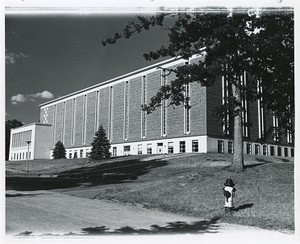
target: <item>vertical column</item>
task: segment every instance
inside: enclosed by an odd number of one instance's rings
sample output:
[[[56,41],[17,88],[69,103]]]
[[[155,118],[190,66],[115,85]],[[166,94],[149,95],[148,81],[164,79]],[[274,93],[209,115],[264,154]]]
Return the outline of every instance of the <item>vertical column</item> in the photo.
[[[75,133],[76,117],[76,100],[74,97],[72,104],[72,112],[73,116],[72,123],[72,139],[71,143],[74,147],[75,141]]]
[[[146,111],[141,110],[141,136],[144,140],[146,137],[146,131],[147,115]],[[146,105],[147,101],[147,82],[145,74],[142,78],[142,99],[141,103],[142,105]]]
[[[110,140],[111,141],[114,139],[112,137],[113,133],[113,86],[111,86],[109,90],[109,113],[108,130],[108,137]]]
[[[167,132],[167,123],[166,125],[167,117],[166,100],[164,97],[161,102],[161,136],[166,136]],[[164,69],[162,70],[161,81],[161,87],[166,86],[167,82],[166,70]]]

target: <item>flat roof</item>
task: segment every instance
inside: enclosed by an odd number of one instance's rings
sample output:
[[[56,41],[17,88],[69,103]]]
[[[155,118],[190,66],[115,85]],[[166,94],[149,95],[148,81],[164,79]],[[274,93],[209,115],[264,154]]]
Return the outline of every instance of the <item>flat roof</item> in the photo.
[[[125,74],[108,80],[86,88],[82,89],[77,91],[60,97],[41,104],[38,106],[44,106],[71,96],[90,90],[94,88],[99,87],[106,84],[134,75],[148,70],[153,68],[158,67],[162,65],[168,64],[178,60],[179,60],[183,59],[179,57],[175,58],[172,58],[153,64],[137,70],[130,72]]]
[[[33,126],[31,125],[42,126],[53,126],[50,124],[46,124],[37,122],[33,122],[33,123],[28,124],[20,126],[21,127],[12,128],[11,130],[19,129],[24,127]]]

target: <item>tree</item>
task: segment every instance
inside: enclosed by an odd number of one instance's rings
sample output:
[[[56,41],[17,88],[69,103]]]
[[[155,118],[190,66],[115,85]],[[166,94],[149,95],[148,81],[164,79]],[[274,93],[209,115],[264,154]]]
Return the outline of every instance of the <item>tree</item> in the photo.
[[[66,151],[64,146],[62,142],[60,141],[59,141],[55,144],[55,148],[54,148],[52,156],[53,156],[53,159],[65,159],[66,157]]]
[[[22,126],[23,126],[23,124],[22,122],[15,119],[11,120],[7,120],[5,123],[5,160],[9,160],[9,156],[10,152],[9,153],[10,147],[10,139],[11,129],[16,128]]]
[[[144,105],[143,109],[150,113],[160,106],[162,99],[168,99],[170,105],[177,106],[181,104],[188,106],[188,98],[184,96],[185,85],[192,82],[197,82],[202,86],[212,86],[219,76],[227,77],[230,93],[227,103],[230,107],[232,122],[234,126],[233,132],[234,144],[234,155],[230,170],[237,171],[242,171],[244,167],[243,150],[243,140],[242,127],[244,122],[242,118],[242,99],[246,97],[250,102],[262,97],[265,106],[273,111],[281,120],[281,125],[285,132],[291,131],[293,127],[291,122],[294,115],[294,49],[294,25],[293,14],[290,10],[274,11],[262,10],[253,15],[248,11],[242,13],[238,10],[224,10],[216,13],[196,12],[174,14],[168,13],[162,13],[148,18],[138,15],[136,20],[126,25],[121,33],[117,33],[112,37],[102,41],[102,45],[113,44],[122,37],[129,38],[133,35],[154,26],[160,26],[168,31],[169,41],[167,46],[162,46],[157,50],[144,54],[145,60],[153,60],[163,57],[170,57],[188,59],[194,55],[202,56],[202,60],[197,63],[179,66],[175,69],[168,69],[169,73],[176,73],[176,78],[166,85],[161,87],[157,94],[150,99],[150,103]],[[165,20],[170,18],[174,19],[171,27],[165,24]],[[241,77],[246,72],[247,76],[247,82],[241,82]],[[258,93],[257,88],[260,81],[262,88]]]
[[[101,124],[98,130],[95,134],[94,139],[91,145],[92,145],[92,148],[89,157],[94,160],[99,160],[104,158],[108,158],[112,155],[111,154],[109,151],[110,147],[110,142],[107,138],[104,128],[103,128]]]

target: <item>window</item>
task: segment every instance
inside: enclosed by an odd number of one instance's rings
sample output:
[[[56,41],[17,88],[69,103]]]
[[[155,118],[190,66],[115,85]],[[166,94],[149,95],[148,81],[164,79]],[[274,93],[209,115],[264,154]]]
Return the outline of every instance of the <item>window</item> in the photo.
[[[128,146],[124,146],[124,152],[130,152],[130,145],[126,145]]]
[[[287,157],[288,157],[288,148],[284,148],[284,156]]]
[[[152,144],[147,144],[147,154],[152,154]]]
[[[265,118],[264,120],[265,115],[264,104],[263,99],[261,95],[263,94],[262,81],[261,79],[257,81],[257,94],[259,95],[258,102],[258,121],[259,137],[260,139],[264,137],[265,125]]]
[[[192,143],[192,152],[198,152],[199,150],[198,140],[193,140]]]
[[[295,149],[291,148],[291,157],[294,157],[294,150]]]
[[[22,158],[25,159],[25,153],[23,152]]]
[[[31,152],[29,152],[29,159],[31,159]]]
[[[228,108],[229,98],[231,94],[231,92],[228,79],[227,76],[222,76],[222,103],[225,109],[224,114],[222,119],[223,127],[223,133],[227,135],[231,134],[230,133],[229,126],[230,128],[230,112]],[[224,66],[224,70],[227,68],[225,64]]]
[[[180,141],[180,153],[185,153],[185,141]]]
[[[248,103],[246,91],[245,93],[243,89],[242,90],[241,94],[242,98],[241,100],[242,104],[242,123],[243,135],[244,137],[248,137],[249,131],[248,114]],[[240,77],[242,87],[246,87],[247,85],[247,81],[246,72],[244,72],[242,76],[241,74],[241,79]]]
[[[281,147],[277,147],[277,156],[282,156],[282,148]]]
[[[28,159],[28,152],[26,152],[26,159]]]
[[[72,158],[72,152],[69,152],[69,158]]]
[[[233,154],[234,150],[234,145],[232,141],[228,141],[228,152],[229,154]]]
[[[117,147],[113,147],[113,151],[112,156],[117,156]]]
[[[16,158],[18,161],[18,152],[17,154],[17,158]]]
[[[189,108],[190,104],[190,84],[186,84],[185,87],[185,100],[186,98],[184,110],[185,111],[184,116],[184,120],[185,118],[184,122],[185,126],[184,130],[186,134],[190,133],[190,106]]]
[[[84,157],[83,156],[83,149],[81,149],[80,152],[80,158]]]
[[[252,145],[249,143],[247,143],[246,146],[246,153],[248,154],[252,154]]]
[[[142,144],[139,144],[138,147],[138,154],[142,154]]]
[[[168,142],[168,153],[172,153],[170,154],[174,153],[174,149],[173,142]]]
[[[275,152],[274,146],[270,146],[270,155],[273,156],[274,156]]]
[[[73,157],[73,158],[77,158],[78,156],[77,155],[77,151],[75,151]]]
[[[268,155],[268,149],[267,145],[263,145],[263,155],[266,156]]]
[[[260,145],[259,144],[255,144],[255,155],[259,155],[260,153]]]
[[[218,140],[218,153],[224,153],[224,141],[220,140]]]

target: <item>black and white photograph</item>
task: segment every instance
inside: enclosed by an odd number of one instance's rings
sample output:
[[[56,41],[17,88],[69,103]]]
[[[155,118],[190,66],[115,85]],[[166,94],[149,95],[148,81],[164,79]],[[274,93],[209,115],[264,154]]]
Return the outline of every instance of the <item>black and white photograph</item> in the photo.
[[[2,149],[3,211],[1,244],[15,241],[72,240],[94,241],[106,243],[138,243],[155,241],[165,243],[295,243],[299,241],[297,210],[299,186],[297,179],[297,147],[299,116],[297,112],[299,90],[295,81],[299,54],[296,43],[296,24],[299,19],[299,9],[295,1],[282,0],[254,1],[185,1],[144,0],[140,1],[56,1],[4,1],[3,18],[3,82],[2,86],[3,104],[2,116],[4,124]]]

